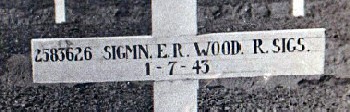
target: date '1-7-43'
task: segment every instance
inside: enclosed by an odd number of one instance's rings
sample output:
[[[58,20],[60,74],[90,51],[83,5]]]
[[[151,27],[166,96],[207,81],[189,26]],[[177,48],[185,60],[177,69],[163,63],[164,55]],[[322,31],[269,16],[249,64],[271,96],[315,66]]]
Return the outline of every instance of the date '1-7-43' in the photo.
[[[208,60],[196,60],[192,68],[194,70],[196,74],[201,74],[199,73],[206,74],[209,72],[210,68],[209,63],[208,65]],[[181,65],[177,62],[175,61],[171,61],[169,62],[168,63],[168,67],[170,67],[169,70],[169,75],[173,75],[175,70],[176,70],[175,68],[185,69],[186,68],[185,66],[177,67]],[[149,62],[145,63],[146,73],[146,75],[150,75],[151,66]],[[156,67],[159,68],[163,68],[161,67]]]

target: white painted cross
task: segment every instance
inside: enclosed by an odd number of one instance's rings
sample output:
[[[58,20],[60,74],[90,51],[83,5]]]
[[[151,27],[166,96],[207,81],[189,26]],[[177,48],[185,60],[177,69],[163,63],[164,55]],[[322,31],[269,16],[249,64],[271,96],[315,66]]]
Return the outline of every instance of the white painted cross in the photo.
[[[62,83],[66,82],[71,83],[97,82],[118,81],[140,81],[151,80],[155,81],[154,86],[154,109],[158,112],[171,111],[197,111],[197,101],[198,79],[205,79],[235,77],[246,77],[259,76],[267,74],[272,75],[315,75],[324,73],[325,30],[320,28],[318,29],[306,29],[250,32],[224,33],[218,33],[202,35],[197,36],[196,5],[196,0],[152,0],[152,36],[115,37],[105,38],[68,38],[32,39],[32,47],[33,79],[35,83]]]

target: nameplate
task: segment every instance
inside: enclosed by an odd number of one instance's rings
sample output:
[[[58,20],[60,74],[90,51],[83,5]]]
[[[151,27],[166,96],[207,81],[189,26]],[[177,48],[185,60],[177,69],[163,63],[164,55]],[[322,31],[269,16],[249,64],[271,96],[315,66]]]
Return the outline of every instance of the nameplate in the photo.
[[[224,78],[231,77],[249,77],[267,75],[318,75],[324,73],[325,37],[325,29],[318,28],[314,29],[304,29],[246,32],[224,33],[218,33],[195,36],[188,36],[165,38],[153,38],[150,36],[146,36],[95,38],[66,38],[32,39],[31,43],[32,47],[31,51],[32,55],[33,78],[35,83],[90,82],[124,81],[165,80],[196,79]]]

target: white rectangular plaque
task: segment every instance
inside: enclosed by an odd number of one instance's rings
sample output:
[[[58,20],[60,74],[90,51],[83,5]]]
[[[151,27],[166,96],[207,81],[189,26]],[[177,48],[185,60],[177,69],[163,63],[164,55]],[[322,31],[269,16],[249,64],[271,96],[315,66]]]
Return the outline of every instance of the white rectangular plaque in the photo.
[[[32,39],[32,51],[33,77],[35,83],[87,82],[126,81],[133,81],[152,80],[159,81],[163,80],[196,79],[223,78],[230,77],[248,77],[266,75],[318,75],[324,73],[325,33],[325,29],[320,28],[314,29],[303,29],[247,32],[223,33],[218,33],[187,37],[159,38],[153,38],[150,36],[126,37],[100,38],[70,38]]]

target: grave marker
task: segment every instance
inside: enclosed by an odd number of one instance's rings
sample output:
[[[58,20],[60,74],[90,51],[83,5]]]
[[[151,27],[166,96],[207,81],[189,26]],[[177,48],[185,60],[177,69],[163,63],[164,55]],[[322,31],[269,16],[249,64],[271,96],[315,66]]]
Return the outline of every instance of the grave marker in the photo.
[[[32,47],[34,82],[50,83],[71,82],[79,83],[84,82],[125,81],[155,80],[156,81],[175,80],[192,79],[204,79],[234,77],[244,77],[259,76],[266,73],[273,75],[289,75],[322,74],[323,72],[325,38],[324,29],[296,29],[292,30],[261,31],[251,32],[218,33],[195,36],[185,36],[170,38],[153,38],[149,36],[119,37],[101,38],[66,38],[32,39]],[[129,68],[135,69],[130,71]]]
[[[168,111],[197,111],[197,92],[199,79],[205,79],[235,77],[245,77],[260,76],[265,74],[274,75],[316,75],[324,73],[325,29],[320,28],[312,29],[279,30],[275,31],[238,32],[232,33],[217,33],[201,35],[197,36],[196,7],[196,0],[152,0],[152,36],[115,37],[105,38],[68,38],[32,39],[32,49],[33,79],[35,83],[74,83],[95,82],[118,81],[141,81],[150,80],[155,81],[154,86],[154,109],[159,112]]]

